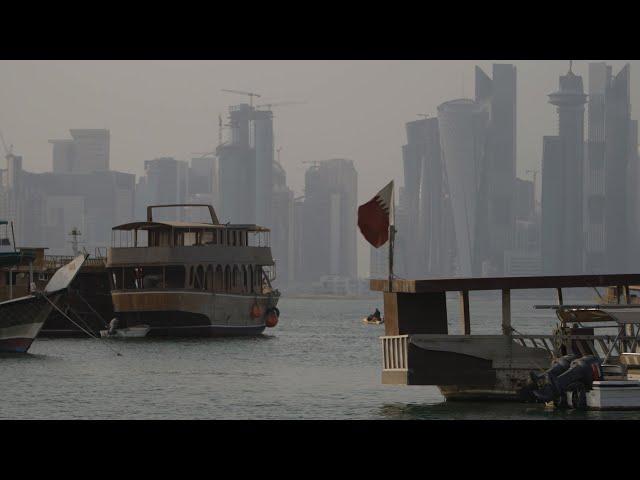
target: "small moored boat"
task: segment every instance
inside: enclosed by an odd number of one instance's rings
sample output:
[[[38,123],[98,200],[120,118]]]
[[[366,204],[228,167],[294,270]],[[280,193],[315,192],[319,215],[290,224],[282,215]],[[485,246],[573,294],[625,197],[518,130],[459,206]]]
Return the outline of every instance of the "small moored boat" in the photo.
[[[107,330],[101,330],[100,334],[102,338],[141,338],[145,337],[148,333],[150,329],[150,325],[140,325],[138,326],[119,329]]]
[[[43,291],[34,291],[29,295],[0,303],[0,352],[21,353],[27,352],[52,310],[59,308],[55,305],[63,296],[85,261],[86,257],[83,253],[56,271],[47,284]]]

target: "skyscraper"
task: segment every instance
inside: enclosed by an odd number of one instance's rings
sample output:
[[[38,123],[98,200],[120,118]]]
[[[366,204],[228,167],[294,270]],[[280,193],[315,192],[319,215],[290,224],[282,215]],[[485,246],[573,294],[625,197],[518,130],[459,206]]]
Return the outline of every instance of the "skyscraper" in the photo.
[[[320,162],[310,168],[305,174],[305,195],[302,220],[302,257],[301,280],[309,282],[317,281],[321,276],[328,275],[344,277],[353,279],[357,278],[356,228],[357,220],[356,214],[357,204],[357,173],[351,160],[333,159]]]
[[[229,116],[231,132],[231,136],[228,142],[218,146],[217,151],[219,162],[220,199],[220,211],[218,215],[222,222],[230,221],[234,223],[256,223],[256,158],[254,146],[253,116],[256,109],[246,104],[229,107]]]
[[[270,228],[272,221],[272,204],[274,156],[273,113],[269,110],[259,110],[247,104],[230,107],[229,112],[231,131],[230,141],[218,147],[220,187],[220,208],[222,217],[238,223],[256,223]]]
[[[70,129],[71,139],[48,140],[53,146],[53,173],[76,173],[81,174],[102,171],[108,171],[110,168],[110,131],[105,129]]]
[[[425,278],[444,275],[446,260],[444,200],[445,188],[438,124],[438,118],[427,118],[406,123],[407,144],[403,146],[404,190],[405,208],[408,216],[415,220],[406,224],[407,231],[398,230],[398,241],[407,247],[405,252],[397,251],[400,256],[404,256],[408,270],[405,274],[411,278]]]
[[[557,107],[559,122],[559,131],[557,137],[544,137],[542,176],[543,176],[542,195],[542,239],[543,269],[547,274],[580,274],[583,270],[583,172],[584,150],[584,106],[587,100],[583,88],[582,77],[574,74],[571,69],[567,74],[560,77],[559,90],[549,95],[549,103]]]
[[[271,226],[272,224],[271,240],[273,256],[276,263],[277,280],[280,285],[286,285],[293,281],[295,277],[294,242],[294,196],[293,191],[286,185],[286,173],[279,162],[273,162],[273,180],[274,178],[272,209],[273,213]]]
[[[256,201],[255,208],[257,224],[267,226],[273,226],[272,219],[272,207],[271,196],[274,189],[274,146],[273,123],[273,113],[269,110],[255,110],[253,113],[254,117],[253,124],[255,143],[255,195]]]
[[[136,217],[140,219],[146,218],[146,209],[148,205],[167,204],[186,204],[189,170],[187,161],[180,161],[170,157],[164,157],[144,162],[145,176],[139,179],[136,189]],[[154,219],[161,220],[185,220],[185,210],[180,208],[166,208],[154,213]]]
[[[438,119],[441,144],[453,216],[457,246],[457,274],[464,276],[482,276],[483,252],[487,252],[487,221],[486,200],[487,196],[484,172],[488,122],[489,114],[482,105],[470,99],[458,99],[441,104],[438,108]]]
[[[584,218],[585,240],[585,271],[591,273],[601,273],[605,271],[605,179],[605,115],[606,91],[611,75],[611,67],[602,62],[589,64],[588,91],[587,137],[584,170]]]
[[[629,241],[631,233],[627,220],[627,211],[630,206],[627,191],[627,177],[630,154],[631,119],[630,114],[630,67],[627,63],[618,74],[611,78],[606,88],[605,103],[605,203],[604,201],[606,270],[612,273],[627,272],[629,267],[628,256]]]
[[[516,134],[517,128],[516,113],[517,76],[515,66],[510,64],[492,64],[492,79],[478,66],[475,70],[476,103],[482,106],[489,114],[485,155],[486,163],[482,173],[486,177],[484,181],[486,188],[486,217],[487,221],[486,240],[486,250],[479,253],[490,265],[489,270],[493,273],[502,273],[504,269],[504,253],[512,247],[515,228],[515,213],[513,206],[515,202],[516,176]]]

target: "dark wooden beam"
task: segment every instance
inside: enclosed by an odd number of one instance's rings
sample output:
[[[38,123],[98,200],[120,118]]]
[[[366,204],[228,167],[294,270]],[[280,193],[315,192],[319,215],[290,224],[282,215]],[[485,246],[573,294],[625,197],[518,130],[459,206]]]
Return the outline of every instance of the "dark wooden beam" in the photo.
[[[564,304],[563,299],[563,293],[561,288],[557,288],[556,290],[557,298],[558,305],[562,305]]]
[[[469,293],[468,291],[467,291],[461,291],[460,294],[460,315],[461,329],[465,335],[471,335],[470,328],[471,328],[470,323]]]
[[[504,335],[510,335],[512,331],[511,320],[511,309],[510,294],[510,290],[506,289],[502,291],[502,331]]]
[[[412,293],[419,293],[459,291],[494,290],[543,289],[594,287],[603,287],[625,285],[640,285],[640,274],[615,274],[613,275],[579,275],[557,276],[507,277],[479,278],[458,278],[423,280],[393,280],[393,292]],[[370,283],[370,289],[374,291],[388,291],[388,280],[372,279]]]

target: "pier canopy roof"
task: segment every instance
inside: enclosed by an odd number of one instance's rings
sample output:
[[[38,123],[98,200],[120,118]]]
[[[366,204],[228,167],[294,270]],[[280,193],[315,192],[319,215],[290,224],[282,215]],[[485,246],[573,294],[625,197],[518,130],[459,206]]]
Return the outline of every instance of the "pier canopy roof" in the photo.
[[[190,222],[170,221],[143,221],[141,222],[132,222],[116,226],[111,229],[115,231],[148,230],[161,229],[173,229],[196,230],[215,230],[228,229],[241,230],[253,232],[267,232],[271,230],[264,227],[253,224],[217,224]]]
[[[393,279],[392,292],[401,293],[424,293],[454,291],[503,290],[562,288],[601,287],[636,285],[640,283],[640,274],[605,274],[603,275],[577,275],[555,276],[507,277],[459,278],[419,280],[407,280]],[[389,280],[373,279],[370,282],[370,289],[376,291],[389,291]]]

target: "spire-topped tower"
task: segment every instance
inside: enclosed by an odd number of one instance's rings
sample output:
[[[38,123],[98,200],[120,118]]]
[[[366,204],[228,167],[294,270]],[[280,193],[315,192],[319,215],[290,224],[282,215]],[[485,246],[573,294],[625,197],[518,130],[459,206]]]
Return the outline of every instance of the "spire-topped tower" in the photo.
[[[547,145],[543,160],[543,195],[548,199],[554,198],[555,204],[547,203],[546,210],[543,202],[543,252],[546,273],[577,274],[583,272],[583,173],[584,151],[584,107],[587,97],[584,93],[582,77],[573,73],[571,60],[568,73],[559,79],[559,90],[549,95],[549,103],[557,107],[559,122],[558,137],[544,137]]]

